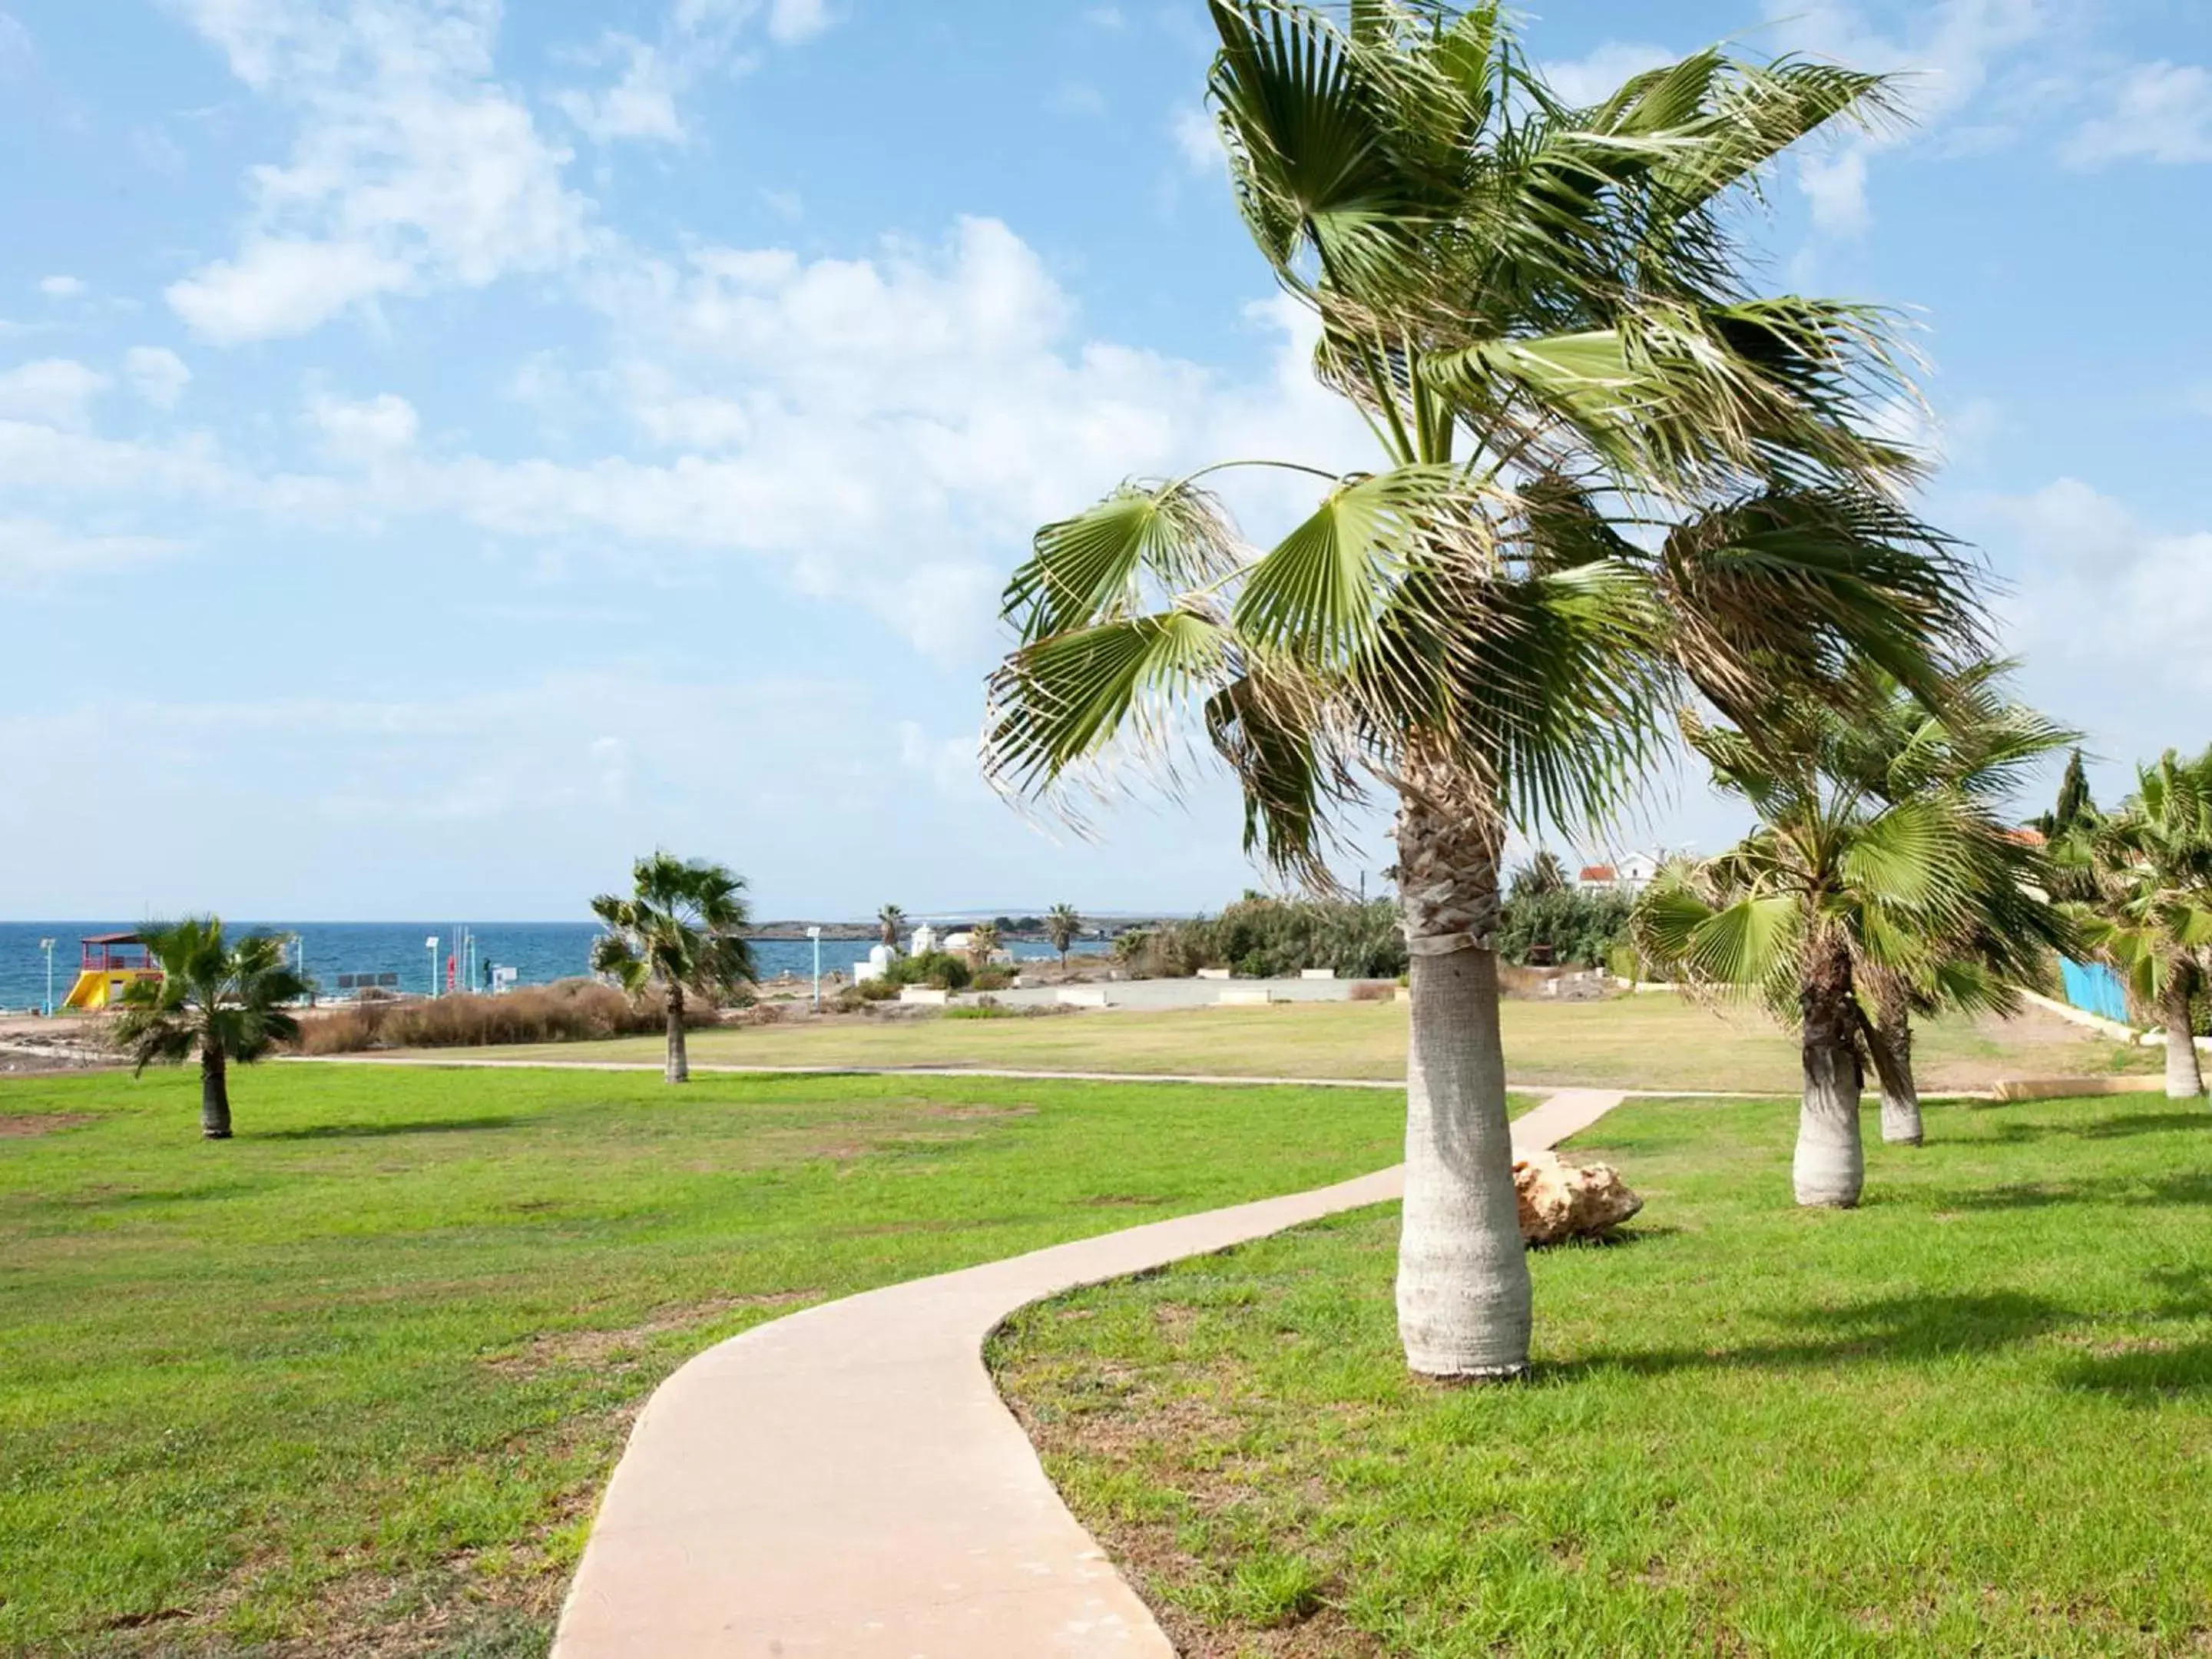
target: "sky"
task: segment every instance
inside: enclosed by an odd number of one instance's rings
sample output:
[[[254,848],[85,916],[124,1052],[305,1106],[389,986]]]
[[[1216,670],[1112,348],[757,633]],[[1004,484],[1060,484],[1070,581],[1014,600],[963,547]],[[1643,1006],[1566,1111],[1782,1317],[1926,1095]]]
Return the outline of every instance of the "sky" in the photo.
[[[1212,908],[1256,883],[1224,786],[1119,805],[1082,836],[1013,811],[978,779],[982,679],[1005,647],[994,599],[1036,529],[1119,483],[1237,455],[1360,466],[1368,441],[1305,372],[1304,330],[1244,238],[1201,100],[1209,40],[1198,0],[0,0],[0,916],[573,917],[653,845],[732,864],[771,916],[1076,904],[1092,912]],[[1523,15],[1528,50],[1577,96],[1713,40],[1898,72],[1912,126],[1827,139],[1773,173],[1753,231],[1767,285],[1907,307],[1944,466],[1922,508],[1986,555],[2027,695],[2087,734],[2100,795],[2117,796],[2135,758],[2212,740],[2212,7],[2183,0],[1557,0]],[[1616,844],[1719,847],[1741,830],[1741,812],[1681,779]],[[1237,501],[1255,536],[1294,521],[1294,493]],[[1389,861],[1374,837],[1344,859],[1346,879]]]

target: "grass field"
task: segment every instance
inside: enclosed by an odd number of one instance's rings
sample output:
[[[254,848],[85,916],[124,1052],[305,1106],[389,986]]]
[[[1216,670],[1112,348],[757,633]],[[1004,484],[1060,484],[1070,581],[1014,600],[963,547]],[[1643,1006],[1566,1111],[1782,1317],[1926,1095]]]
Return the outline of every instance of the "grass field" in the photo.
[[[885,1020],[722,1030],[695,1034],[690,1046],[694,1064],[975,1066],[1118,1073],[1389,1079],[1404,1076],[1407,1011],[1401,1004],[1288,1004],[1266,1008],[1118,1012],[995,1020]],[[1509,1066],[1515,1083],[1712,1091],[1795,1091],[1800,1076],[1796,1040],[1753,1011],[1719,1012],[1662,993],[1579,1005],[1509,1000],[1503,1012]],[[1946,1019],[1928,1024],[1918,1040],[1922,1081],[1927,1088],[1984,1089],[2000,1078],[2157,1071],[2159,1054],[2113,1043],[2041,1013],[2008,1024]],[[500,1058],[658,1061],[663,1050],[659,1038],[496,1050]]]
[[[1028,1310],[994,1343],[994,1361],[1066,1495],[1158,1608],[1188,1656],[2179,1655],[2212,1648],[2212,1113],[2130,1098],[1931,1111],[1927,1149],[1872,1151],[1868,1206],[1852,1213],[1797,1212],[1789,1200],[1790,1104],[1632,1102],[1574,1146],[1618,1165],[1649,1200],[1627,1243],[1536,1257],[1538,1382],[1458,1392],[1410,1382],[1401,1368],[1391,1297],[1395,1207],[1355,1216]]]
[[[684,1356],[792,1307],[1159,1217],[1316,1185],[1392,1162],[1403,1132],[1401,1102],[1364,1091],[813,1079],[712,1079],[671,1091],[649,1076],[271,1066],[234,1076],[239,1139],[219,1146],[198,1139],[196,1079],[176,1073],[0,1082],[0,1652],[496,1656],[543,1653],[559,1590],[636,1404]]]

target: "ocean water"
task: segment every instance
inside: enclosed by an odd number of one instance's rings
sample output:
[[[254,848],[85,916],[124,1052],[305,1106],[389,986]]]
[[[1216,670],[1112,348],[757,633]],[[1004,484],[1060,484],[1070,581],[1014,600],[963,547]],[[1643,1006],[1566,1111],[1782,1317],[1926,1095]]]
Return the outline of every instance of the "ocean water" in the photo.
[[[397,974],[400,992],[419,994],[431,988],[434,973],[441,990],[456,926],[453,923],[264,922],[229,924],[234,933],[261,931],[296,934],[304,945],[306,972],[327,992],[335,991],[340,974]],[[44,1006],[47,971],[40,939],[53,938],[53,995],[57,1006],[66,997],[79,969],[80,940],[88,935],[130,931],[136,924],[126,921],[72,921],[40,923],[0,923],[0,1011],[17,1012]],[[483,963],[515,968],[520,984],[541,984],[586,974],[591,945],[600,931],[596,923],[472,923],[481,977]],[[802,939],[759,939],[752,941],[757,966],[764,980],[785,971],[811,977],[814,958],[812,941]],[[820,956],[824,974],[866,959],[872,940],[823,939]],[[1014,941],[1008,947],[1018,961],[1049,957],[1055,953],[1041,943]],[[440,941],[434,959],[425,941],[434,934]],[[1079,950],[1103,949],[1097,941],[1085,941]]]

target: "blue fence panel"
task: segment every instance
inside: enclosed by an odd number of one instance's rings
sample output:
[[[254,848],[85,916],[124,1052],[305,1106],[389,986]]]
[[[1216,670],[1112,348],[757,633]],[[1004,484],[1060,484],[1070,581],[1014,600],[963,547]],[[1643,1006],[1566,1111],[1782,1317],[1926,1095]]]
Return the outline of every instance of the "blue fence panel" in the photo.
[[[2130,1017],[2127,995],[2122,982],[2111,969],[2102,964],[2083,964],[2063,959],[2061,964],[2064,989],[2068,1001],[2075,1007],[2121,1023],[2128,1023]]]

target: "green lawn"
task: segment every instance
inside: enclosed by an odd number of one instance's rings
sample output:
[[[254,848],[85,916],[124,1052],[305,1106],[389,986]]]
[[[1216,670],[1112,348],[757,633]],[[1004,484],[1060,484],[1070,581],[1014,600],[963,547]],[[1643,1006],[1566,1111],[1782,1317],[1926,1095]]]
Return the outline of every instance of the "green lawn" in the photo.
[[[558,1593],[635,1406],[686,1355],[793,1306],[1160,1217],[1317,1185],[1393,1162],[1402,1133],[1402,1103],[1384,1092],[836,1079],[706,1079],[681,1091],[642,1076],[267,1066],[236,1077],[237,1141],[198,1140],[196,1079],[176,1073],[0,1082],[0,1652],[505,1656],[543,1653]]]
[[[1168,1012],[1125,1012],[998,1020],[882,1019],[709,1031],[691,1038],[695,1064],[969,1066],[1118,1073],[1390,1079],[1404,1077],[1407,1011],[1402,1005],[1341,1003]],[[1753,1010],[1719,1012],[1665,993],[1575,1005],[1510,1000],[1502,1011],[1509,1067],[1516,1084],[1726,1091],[1795,1091],[1800,1073],[1796,1041]],[[2108,1042],[2042,1013],[2014,1023],[1935,1020],[1917,1034],[1921,1075],[1927,1088],[1985,1089],[2002,1077],[2083,1076],[2158,1070],[2160,1055]],[[500,1058],[659,1061],[662,1040],[650,1037],[608,1042],[498,1049]]]
[[[2212,1645],[2212,1113],[2129,1098],[1931,1111],[1927,1149],[1872,1152],[1869,1206],[1856,1213],[1799,1212],[1789,1198],[1790,1104],[1634,1103],[1592,1130],[1574,1150],[1617,1164],[1650,1201],[1628,1243],[1548,1251],[1535,1259],[1540,1382],[1461,1392],[1410,1382],[1400,1365],[1391,1296],[1395,1208],[1353,1217],[1027,1310],[994,1345],[994,1362],[1073,1507],[1126,1565],[1188,1653],[1209,1655],[2180,1655]]]

